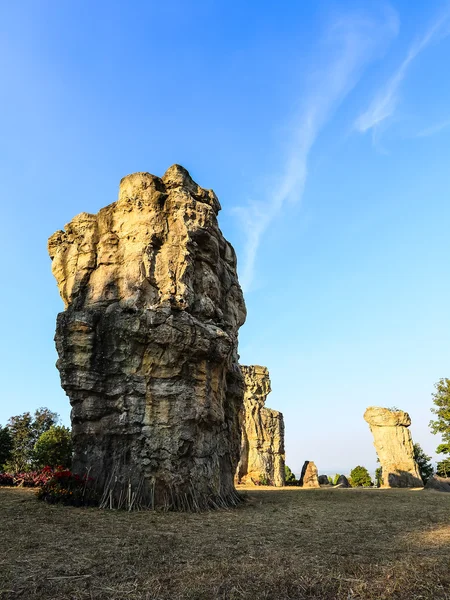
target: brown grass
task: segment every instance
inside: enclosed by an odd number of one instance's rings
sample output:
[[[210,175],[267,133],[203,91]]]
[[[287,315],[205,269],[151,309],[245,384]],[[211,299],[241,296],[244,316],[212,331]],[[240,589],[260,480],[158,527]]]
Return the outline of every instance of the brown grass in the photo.
[[[31,489],[0,489],[0,599],[104,600],[257,599],[275,600],[312,598],[333,599],[450,599],[450,495],[421,491],[397,490],[303,490],[296,488],[274,489],[253,489],[246,492],[247,500],[240,508],[197,514],[146,512],[133,513],[46,505],[37,501]]]

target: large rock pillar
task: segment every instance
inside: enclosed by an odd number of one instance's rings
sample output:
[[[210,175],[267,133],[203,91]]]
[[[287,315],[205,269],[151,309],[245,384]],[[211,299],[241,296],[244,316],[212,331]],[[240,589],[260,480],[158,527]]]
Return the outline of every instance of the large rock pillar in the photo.
[[[364,418],[369,425],[374,438],[374,444],[382,469],[383,487],[421,487],[423,484],[417,464],[414,459],[413,443],[409,429],[411,422],[409,414],[403,411],[377,407],[368,407],[364,414]]]
[[[74,452],[73,469],[80,473],[87,471],[110,496],[115,505],[119,505],[125,489],[135,503],[177,509],[190,509],[234,504],[236,498],[233,479],[239,458],[240,432],[239,416],[243,401],[243,378],[237,355],[238,329],[244,323],[246,314],[242,292],[237,277],[235,252],[220,231],[217,221],[220,204],[213,191],[200,188],[182,167],[174,164],[161,179],[148,173],[134,173],[121,180],[118,200],[94,214],[81,213],[48,240],[53,270],[66,310],[58,315],[55,341],[59,357],[57,364],[63,387],[70,399]]]
[[[264,406],[267,396],[271,390],[268,368],[256,365],[251,366],[241,366],[245,383],[244,406],[241,412],[241,426],[242,430],[241,447],[241,455],[236,474],[236,478],[239,483],[256,484],[263,483],[280,487],[285,485],[284,436],[284,422],[282,413],[268,408]]]

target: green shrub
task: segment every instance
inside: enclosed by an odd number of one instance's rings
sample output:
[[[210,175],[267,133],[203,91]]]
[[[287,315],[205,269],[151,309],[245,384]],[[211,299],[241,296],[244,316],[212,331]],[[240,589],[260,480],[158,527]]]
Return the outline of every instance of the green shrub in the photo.
[[[365,467],[361,466],[357,466],[351,471],[349,480],[352,487],[372,487],[372,482],[369,473]]]
[[[286,464],[285,466],[285,484],[288,485],[294,485],[298,482],[297,481],[294,474],[291,470]]]
[[[68,470],[61,469],[55,471],[50,479],[37,490],[37,498],[52,504],[59,503],[67,505],[81,506],[98,505],[99,497],[94,488],[92,478],[85,476],[81,477]]]
[[[48,430],[41,434],[34,446],[34,462],[38,467],[49,466],[53,468],[57,466],[61,466],[65,468],[70,468],[72,457],[72,450],[71,431],[66,427],[53,425]]]

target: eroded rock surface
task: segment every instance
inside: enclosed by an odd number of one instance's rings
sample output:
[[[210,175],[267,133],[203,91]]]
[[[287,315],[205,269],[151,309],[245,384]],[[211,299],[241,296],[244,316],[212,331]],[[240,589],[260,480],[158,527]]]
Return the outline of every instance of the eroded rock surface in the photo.
[[[55,341],[59,357],[57,364],[63,387],[71,401],[75,472],[88,470],[100,485],[112,486],[115,502],[128,481],[144,503],[181,509],[233,503],[235,496],[233,480],[239,458],[240,436],[239,416],[243,400],[243,376],[237,360],[237,335],[246,315],[244,300],[237,278],[235,252],[220,231],[217,221],[220,204],[213,191],[199,187],[184,168],[174,164],[161,179],[148,173],[134,173],[121,180],[118,200],[94,214],[82,213],[50,238],[48,246],[52,267],[66,310],[58,315]]]
[[[370,407],[365,411],[364,418],[369,425],[374,438],[374,444],[382,469],[383,487],[421,487],[423,484],[417,464],[414,459],[413,444],[409,428],[411,421],[408,413],[379,407]]]
[[[285,481],[284,430],[284,422],[282,413],[265,407],[265,401],[271,390],[269,373],[266,367],[255,365],[251,366],[241,366],[245,384],[244,406],[240,416],[242,432],[241,443],[241,455],[236,474],[237,483],[255,484],[264,483],[268,485],[283,486]]]
[[[331,485],[330,481],[327,475],[319,475],[318,477],[319,485]]]
[[[314,462],[310,461],[305,461],[304,465],[303,465],[299,483],[300,486],[306,488],[319,488],[320,486],[318,476],[318,470]]]

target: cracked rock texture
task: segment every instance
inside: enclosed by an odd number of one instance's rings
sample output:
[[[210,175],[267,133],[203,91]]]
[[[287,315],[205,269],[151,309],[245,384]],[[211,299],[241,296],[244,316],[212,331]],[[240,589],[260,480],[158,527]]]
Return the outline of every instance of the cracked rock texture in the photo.
[[[310,461],[305,461],[304,465],[303,465],[299,483],[300,486],[306,488],[318,488],[320,487],[318,475],[318,470],[314,462]]]
[[[135,173],[121,179],[118,200],[94,214],[82,213],[50,238],[48,245],[53,270],[66,310],[58,315],[55,340],[59,358],[57,363],[63,388],[70,398],[75,472],[88,470],[100,485],[111,486],[115,502],[127,483],[144,503],[180,509],[232,504],[236,498],[233,481],[239,457],[240,435],[239,417],[243,400],[243,377],[237,357],[238,329],[245,322],[246,310],[237,276],[235,252],[220,231],[217,221],[220,204],[213,191],[199,187],[184,168],[174,165],[160,178],[148,173]]]
[[[241,425],[242,431],[240,460],[236,474],[237,482],[248,484],[265,482],[269,485],[283,486],[285,482],[284,427],[283,413],[265,407],[266,396],[271,392],[271,387],[268,368],[261,366],[253,365],[241,367],[245,383],[244,405],[241,415]]]
[[[379,407],[368,407],[364,414],[364,418],[369,425],[374,438],[374,444],[382,469],[383,487],[421,487],[423,484],[417,464],[414,459],[413,443],[409,429],[411,422],[409,414],[403,411]]]

